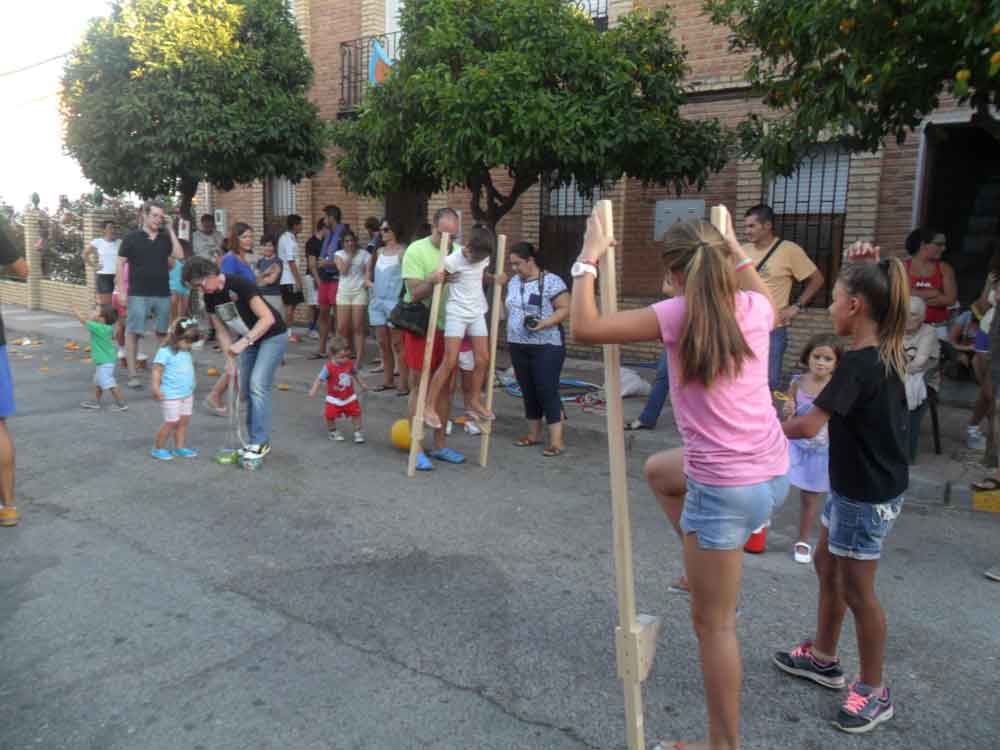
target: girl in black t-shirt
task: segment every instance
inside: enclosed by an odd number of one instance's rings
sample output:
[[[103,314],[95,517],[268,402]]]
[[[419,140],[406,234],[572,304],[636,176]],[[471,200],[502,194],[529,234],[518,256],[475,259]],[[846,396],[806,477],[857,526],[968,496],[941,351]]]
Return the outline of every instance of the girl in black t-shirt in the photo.
[[[843,355],[830,381],[808,412],[783,423],[788,438],[812,438],[829,422],[831,490],[822,515],[822,526],[814,560],[819,583],[819,612],[815,639],[805,641],[789,652],[776,652],[774,662],[781,670],[835,690],[846,684],[836,651],[844,615],[849,607],[854,617],[860,661],[860,679],[852,684],[833,725],[849,733],[865,733],[893,716],[893,705],[882,675],[886,636],[886,618],[875,593],[875,576],[882,545],[900,511],[908,482],[907,441],[908,412],[903,379],[907,368],[903,340],[909,305],[909,283],[904,265],[896,258],[879,261],[879,248],[857,242],[845,255],[849,262],[836,283],[830,312],[837,335],[851,337],[851,349]]]

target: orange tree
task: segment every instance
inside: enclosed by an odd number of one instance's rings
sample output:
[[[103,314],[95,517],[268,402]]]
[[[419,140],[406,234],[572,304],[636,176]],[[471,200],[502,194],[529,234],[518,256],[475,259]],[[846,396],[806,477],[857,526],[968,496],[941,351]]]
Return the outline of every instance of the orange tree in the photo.
[[[284,176],[296,181],[322,168],[327,132],[316,106],[307,96],[314,72],[285,0],[113,0],[109,16],[93,19],[66,63],[62,79],[61,100],[67,152],[79,162],[84,175],[110,195],[133,192],[143,197],[179,194],[181,215],[188,216],[199,180],[225,190],[269,176]]]
[[[403,51],[385,82],[369,92],[355,118],[336,123],[333,138],[342,151],[335,159],[339,174],[350,191],[376,197],[401,189],[429,194],[456,186],[469,188],[473,219],[495,225],[544,174],[552,184],[576,184],[583,193],[627,175],[680,190],[689,185],[701,187],[710,174],[725,166],[731,138],[716,119],[683,118],[685,51],[670,35],[673,24],[668,11],[632,14],[604,33],[586,15],[563,0],[425,0],[406,4],[402,13]],[[507,185],[497,185],[492,177],[499,168],[511,177]]]
[[[748,117],[740,126],[741,143],[746,154],[761,159],[766,173],[790,174],[802,156],[821,139],[838,141],[853,151],[876,150],[888,136],[901,142],[920,121],[940,105],[942,96],[951,94],[974,109],[973,120],[994,128],[991,108],[1000,105],[1000,0],[826,0],[817,3],[798,0],[705,0],[713,21],[731,28],[731,48],[751,53],[748,80],[762,91],[765,103],[775,110],[775,118]]]

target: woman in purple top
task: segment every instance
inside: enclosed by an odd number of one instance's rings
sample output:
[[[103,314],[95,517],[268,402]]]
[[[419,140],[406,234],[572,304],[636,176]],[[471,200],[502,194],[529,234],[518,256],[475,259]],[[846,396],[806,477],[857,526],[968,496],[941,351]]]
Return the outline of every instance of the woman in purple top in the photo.
[[[575,340],[590,344],[623,343],[662,340],[668,355],[674,413],[685,447],[659,453],[649,459],[644,470],[651,488],[683,542],[685,566],[690,589],[692,620],[699,642],[709,722],[707,747],[738,747],[741,675],[740,652],[735,630],[736,605],[740,589],[743,547],[753,530],[765,523],[787,494],[788,446],[772,403],[768,380],[769,335],[777,316],[768,289],[736,240],[731,221],[725,237],[708,222],[696,219],[676,224],[665,235],[662,259],[677,296],[645,308],[600,316],[595,299],[597,263],[611,244],[596,213],[590,217],[580,258],[573,268],[572,329]],[[673,748],[676,744],[661,742],[659,748]]]

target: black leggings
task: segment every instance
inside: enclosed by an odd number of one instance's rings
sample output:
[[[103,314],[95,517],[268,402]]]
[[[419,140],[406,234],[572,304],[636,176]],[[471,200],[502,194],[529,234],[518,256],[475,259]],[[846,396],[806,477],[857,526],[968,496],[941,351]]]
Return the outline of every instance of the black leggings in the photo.
[[[559,390],[560,376],[565,357],[565,350],[564,346],[548,345],[533,345],[509,343],[508,348],[517,380],[522,392],[525,410],[525,415],[528,420],[540,420],[544,414],[548,424],[556,424],[562,420],[562,410]]]

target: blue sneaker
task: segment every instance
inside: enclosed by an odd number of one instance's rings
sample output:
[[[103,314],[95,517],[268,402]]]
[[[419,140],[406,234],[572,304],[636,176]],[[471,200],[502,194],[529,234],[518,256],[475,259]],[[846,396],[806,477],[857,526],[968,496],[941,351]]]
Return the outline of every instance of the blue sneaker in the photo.
[[[894,710],[888,687],[883,688],[880,694],[875,694],[870,686],[855,681],[850,687],[847,697],[836,718],[833,722],[834,727],[848,733],[857,734],[869,732],[879,724],[892,718],[894,714]]]
[[[154,448],[151,452],[151,456],[156,459],[164,461],[168,461],[173,459],[173,456],[171,452],[163,448],[158,449]]]
[[[172,454],[177,457],[188,458],[194,458],[198,456],[198,452],[195,450],[187,448],[182,448],[180,449],[176,449],[172,451]]]

